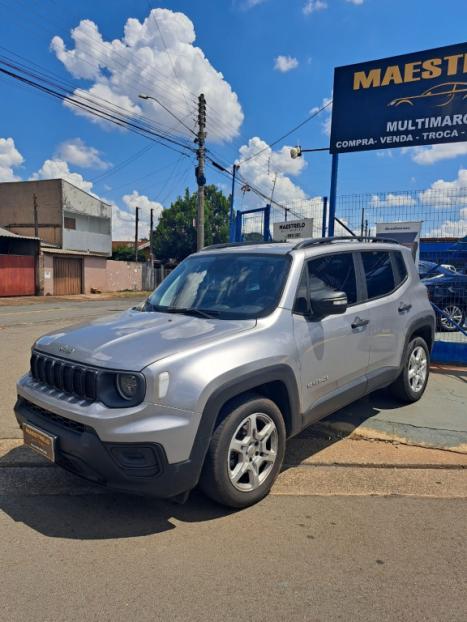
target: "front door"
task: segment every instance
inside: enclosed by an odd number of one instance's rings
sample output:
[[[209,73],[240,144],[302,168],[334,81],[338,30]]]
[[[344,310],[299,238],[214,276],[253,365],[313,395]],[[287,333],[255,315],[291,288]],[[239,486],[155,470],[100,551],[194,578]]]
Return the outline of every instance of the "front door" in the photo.
[[[353,252],[343,252],[316,257],[305,264],[298,290],[294,311],[294,334],[301,364],[301,385],[302,411],[308,424],[340,408],[365,394],[370,345],[369,336],[369,325],[363,295],[356,277],[356,264]],[[346,292],[348,300],[348,308],[344,314],[328,316],[322,319],[314,319],[312,307],[313,293],[324,289]],[[311,316],[308,302],[311,298]]]

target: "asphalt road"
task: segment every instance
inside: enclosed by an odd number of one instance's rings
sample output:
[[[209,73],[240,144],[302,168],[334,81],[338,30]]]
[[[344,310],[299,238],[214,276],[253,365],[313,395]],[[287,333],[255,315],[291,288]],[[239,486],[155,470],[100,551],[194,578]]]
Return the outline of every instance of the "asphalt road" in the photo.
[[[19,438],[21,434],[13,414],[13,408],[16,397],[15,390],[16,381],[29,367],[30,349],[35,340],[42,335],[62,327],[68,326],[127,309],[138,303],[140,299],[116,299],[108,301],[71,301],[45,302],[41,304],[10,306],[0,307],[0,344],[1,348],[0,367],[0,438]]]
[[[118,495],[48,496],[12,496],[0,497],[0,538],[2,619],[7,622],[107,620],[168,621],[243,620],[266,621],[436,621],[464,622],[467,618],[466,551],[466,501],[409,498],[333,497],[269,497],[257,506],[238,513],[228,513],[200,497],[184,506]]]

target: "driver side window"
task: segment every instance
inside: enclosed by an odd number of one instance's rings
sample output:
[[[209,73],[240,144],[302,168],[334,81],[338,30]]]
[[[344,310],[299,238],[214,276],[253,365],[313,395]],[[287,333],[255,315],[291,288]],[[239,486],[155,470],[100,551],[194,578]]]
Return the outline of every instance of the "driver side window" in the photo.
[[[324,290],[333,291],[342,291],[346,293],[349,305],[357,303],[357,284],[353,253],[351,252],[343,252],[319,257],[308,261],[304,270],[297,290],[296,301],[294,307],[294,313],[304,315],[307,313],[309,299],[313,299],[313,295]]]

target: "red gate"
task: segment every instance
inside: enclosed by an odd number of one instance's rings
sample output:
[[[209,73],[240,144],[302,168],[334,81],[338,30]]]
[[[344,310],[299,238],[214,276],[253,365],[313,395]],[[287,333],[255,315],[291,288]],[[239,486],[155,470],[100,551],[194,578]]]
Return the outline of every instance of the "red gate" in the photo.
[[[35,256],[3,255],[0,254],[0,297],[7,296],[35,295]]]

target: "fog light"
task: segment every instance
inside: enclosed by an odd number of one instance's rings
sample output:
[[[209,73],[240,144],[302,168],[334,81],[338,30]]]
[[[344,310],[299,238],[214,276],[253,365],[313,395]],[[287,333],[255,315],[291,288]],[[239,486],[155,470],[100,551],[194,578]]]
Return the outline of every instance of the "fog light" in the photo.
[[[134,399],[137,394],[139,387],[138,377],[133,374],[119,374],[117,377],[117,388],[119,393],[124,399],[129,400]]]

